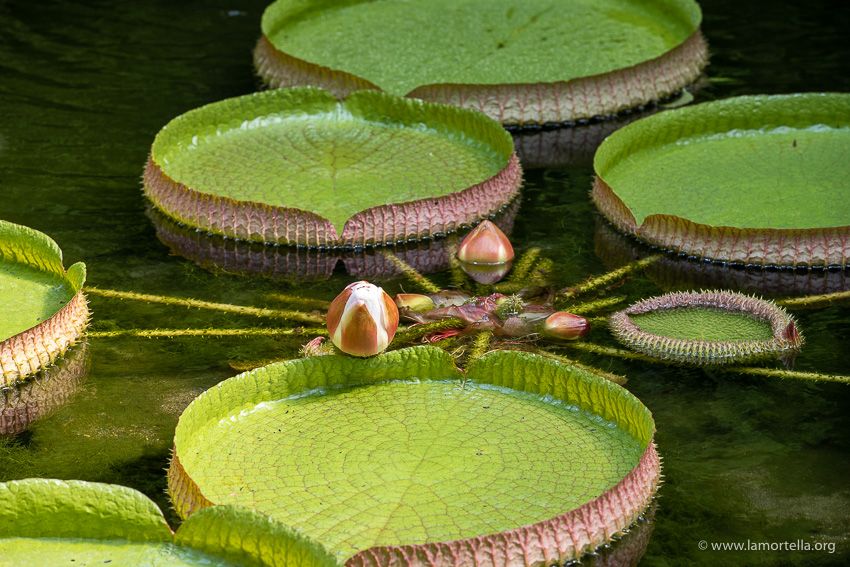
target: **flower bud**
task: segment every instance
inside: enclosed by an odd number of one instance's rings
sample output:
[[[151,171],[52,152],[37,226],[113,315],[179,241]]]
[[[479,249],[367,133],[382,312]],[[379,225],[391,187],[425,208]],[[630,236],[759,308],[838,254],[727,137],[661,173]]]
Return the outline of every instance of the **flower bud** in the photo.
[[[482,222],[465,237],[458,248],[457,256],[460,261],[469,264],[487,264],[492,265],[509,263],[514,257],[514,249],[506,236],[492,221],[486,220]]]
[[[353,356],[365,357],[377,354],[385,350],[393,339],[399,323],[398,309],[392,299],[379,287],[364,281],[351,283],[334,299],[329,308],[327,316],[327,325],[330,337],[334,345],[342,351]]]
[[[399,309],[408,309],[414,312],[426,312],[436,308],[435,302],[431,298],[426,295],[409,293],[400,293],[395,296],[395,300],[396,304]]]
[[[590,325],[586,318],[563,311],[558,311],[547,317],[543,325],[543,332],[547,337],[569,340],[574,340],[584,336],[589,332]]]

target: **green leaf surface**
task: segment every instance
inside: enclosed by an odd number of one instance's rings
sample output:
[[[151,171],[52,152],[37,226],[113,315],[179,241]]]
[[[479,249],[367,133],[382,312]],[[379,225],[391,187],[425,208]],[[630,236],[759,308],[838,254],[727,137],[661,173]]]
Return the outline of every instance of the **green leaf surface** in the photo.
[[[121,486],[74,481],[64,481],[45,479],[29,479],[0,484],[0,537],[44,538],[112,539],[142,542],[171,542],[171,532],[161,512],[153,502],[138,491]]]
[[[29,228],[0,220],[0,342],[37,325],[50,317],[66,305],[81,287],[85,279],[85,266],[78,262],[67,275],[62,264],[62,253],[56,243],[44,234]]]
[[[263,33],[279,50],[308,62],[357,75],[394,94],[404,95],[422,85],[446,83],[473,84],[542,83],[563,81],[610,72],[659,57],[688,38],[697,30],[701,17],[697,4],[689,0],[433,0],[414,2],[399,0],[336,1],[326,0],[280,0],[268,8],[262,20]]]
[[[154,161],[172,179],[201,192],[237,200],[307,210],[330,220],[340,234],[346,221],[356,213],[375,206],[443,196],[483,182],[501,171],[507,164],[513,149],[511,137],[496,123],[477,113],[393,97],[377,92],[357,92],[341,103],[324,91],[304,88],[276,90],[230,99],[194,110],[173,120],[158,135],[151,150]]]
[[[661,309],[646,313],[631,315],[631,319],[643,331],[661,336],[690,340],[725,341],[748,340],[769,340],[773,338],[773,332],[769,322],[747,314],[703,307],[683,307],[671,309]]]
[[[126,487],[88,482],[41,479],[28,479],[0,484],[0,566],[112,565],[168,567],[199,566],[257,566],[284,565],[288,567],[329,567],[338,564],[324,548],[282,525],[254,511],[229,507],[213,507],[200,512],[184,523],[174,538],[161,512],[153,502],[141,493]]]
[[[802,95],[742,97],[703,104],[663,113],[638,121],[614,133],[600,146],[595,159],[595,170],[631,211],[639,226],[649,214],[673,215],[711,226],[784,229],[850,226],[850,201],[847,197],[847,180],[850,173],[850,94],[806,94]]]
[[[648,411],[630,394],[600,378],[554,362],[513,353],[485,357],[470,370],[468,381],[461,380],[448,354],[432,347],[415,347],[364,360],[338,356],[324,356],[272,365],[228,380],[200,397],[182,415],[175,436],[176,453],[184,469],[209,500],[217,504],[235,504],[258,509],[322,542],[341,559],[372,546],[436,542],[496,533],[556,517],[597,497],[617,483],[636,466],[654,431]]]

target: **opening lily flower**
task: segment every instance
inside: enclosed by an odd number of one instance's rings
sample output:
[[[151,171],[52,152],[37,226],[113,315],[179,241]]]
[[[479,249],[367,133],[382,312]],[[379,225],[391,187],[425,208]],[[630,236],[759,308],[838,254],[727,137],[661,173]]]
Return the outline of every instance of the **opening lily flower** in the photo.
[[[365,281],[360,281],[348,285],[332,302],[327,313],[327,325],[330,337],[334,345],[342,351],[350,355],[362,357],[372,356],[384,351],[393,339],[399,323],[399,314],[395,302],[379,287]]]
[[[470,264],[487,264],[492,265],[505,264],[514,260],[514,250],[507,236],[491,221],[486,220],[482,222],[465,237],[458,248],[457,257],[462,262]]]
[[[584,336],[589,332],[590,326],[586,318],[564,311],[558,311],[548,316],[543,325],[543,334],[549,337],[568,340],[574,340]]]

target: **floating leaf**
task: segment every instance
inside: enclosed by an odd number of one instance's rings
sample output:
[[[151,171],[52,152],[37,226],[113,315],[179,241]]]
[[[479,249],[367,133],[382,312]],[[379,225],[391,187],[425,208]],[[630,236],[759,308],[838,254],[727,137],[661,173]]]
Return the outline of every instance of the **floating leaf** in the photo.
[[[592,197],[605,216],[620,229],[654,245],[690,255],[736,263],[766,265],[844,265],[850,262],[850,199],[846,198],[850,141],[850,94],[804,94],[798,95],[741,97],[660,113],[627,126],[610,136],[598,149],[594,164],[597,175]]]
[[[0,484],[0,557],[5,564],[36,566],[112,564],[172,567],[193,566],[248,566],[327,567],[339,565],[322,547],[267,517],[252,511],[228,506],[212,507],[193,516],[173,535],[161,512],[154,503],[141,493],[127,487],[87,482],[44,479],[27,479]]]
[[[527,353],[493,352],[475,361],[463,380],[449,355],[435,347],[416,347],[386,353],[370,359],[324,356],[274,364],[229,379],[198,397],[181,416],[175,435],[175,452],[169,473],[170,496],[183,517],[212,504],[236,504],[260,510],[320,541],[350,564],[387,564],[420,554],[472,565],[475,555],[492,557],[492,564],[529,563],[575,558],[599,546],[630,525],[649,502],[658,483],[659,463],[652,441],[654,425],[647,409],[625,390],[590,372]]]
[[[272,86],[317,85],[342,96],[359,89],[380,89],[391,93],[478,109],[506,124],[561,122],[610,114],[669,96],[696,79],[707,61],[707,48],[699,30],[701,12],[693,0],[666,0],[649,2],[608,0],[431,0],[414,4],[400,0],[380,0],[339,3],[322,0],[278,0],[267,9],[262,19],[262,36],[255,51],[255,64],[261,77]]]
[[[325,91],[304,88],[268,91],[221,101],[189,112],[171,121],[156,137],[144,177],[145,193],[160,210],[182,223],[217,234],[252,241],[320,247],[359,246],[414,240],[455,230],[498,211],[515,197],[521,183],[521,173],[510,136],[495,122],[475,112],[372,92],[358,92],[341,102]]]
[[[46,367],[64,353],[82,334],[87,324],[88,312],[86,301],[81,289],[85,280],[85,264],[76,263],[66,271],[62,262],[62,254],[57,244],[45,234],[23,226],[0,220],[0,386],[11,384]]]
[[[713,292],[676,292],[644,300],[610,316],[610,327],[616,338],[632,349],[662,360],[698,365],[739,363],[797,353],[803,342],[794,319],[774,303],[733,292],[717,291]]]

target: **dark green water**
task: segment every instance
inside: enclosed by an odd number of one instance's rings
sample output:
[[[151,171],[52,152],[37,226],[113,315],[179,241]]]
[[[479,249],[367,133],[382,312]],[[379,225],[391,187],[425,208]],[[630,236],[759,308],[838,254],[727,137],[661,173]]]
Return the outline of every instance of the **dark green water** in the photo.
[[[266,296],[277,291],[330,300],[352,277],[338,271],[330,280],[309,283],[213,274],[173,254],[157,239],[140,192],[140,174],[153,136],[167,120],[197,105],[256,90],[250,56],[264,2],[0,2],[0,218],[31,226],[54,236],[65,252],[67,265],[81,259],[89,265],[90,284],[103,287],[268,307],[291,307]],[[629,376],[629,387],[655,414],[665,477],[644,564],[846,564],[850,559],[850,389],[843,385],[791,382],[588,358],[588,362]],[[91,372],[67,405],[23,434],[0,444],[0,480],[38,476],[120,483],[140,489],[166,509],[165,474],[176,417],[196,394],[235,373],[230,362],[295,356],[302,337],[154,339],[108,338],[90,340]],[[706,35],[713,51],[708,84],[697,95],[702,100],[741,94],[821,90],[850,91],[850,48],[844,38],[850,26],[850,10],[842,2],[792,3],[703,1]],[[539,245],[556,263],[556,280],[564,286],[614,266],[629,254],[628,243],[605,236],[587,196],[591,176],[587,165],[528,171],[525,195],[512,238],[520,249]],[[274,326],[276,321],[92,297],[95,329]],[[715,273],[681,276],[689,265],[678,262],[632,280],[620,290],[633,300],[671,288],[710,285],[759,285],[768,279],[783,287],[813,291],[846,288],[844,273],[779,280],[778,274]],[[850,308],[835,307],[798,314],[808,342],[795,368],[847,374],[846,345],[850,332]],[[728,552],[699,551],[697,542],[798,541],[835,543],[836,553]],[[404,280],[382,282],[389,292],[399,291]],[[603,329],[590,335],[597,342],[611,341]],[[447,274],[434,277],[447,284]]]

